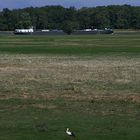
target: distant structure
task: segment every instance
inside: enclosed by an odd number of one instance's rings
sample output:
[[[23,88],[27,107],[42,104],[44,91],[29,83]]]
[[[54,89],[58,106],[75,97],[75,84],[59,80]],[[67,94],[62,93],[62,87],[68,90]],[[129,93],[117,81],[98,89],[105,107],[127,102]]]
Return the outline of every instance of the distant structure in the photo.
[[[84,31],[92,31],[92,29],[84,29]]]
[[[40,31],[42,32],[49,32],[51,30],[47,29],[43,29],[43,30]]]
[[[65,35],[68,34],[63,31],[64,30],[56,29],[48,29],[36,30],[34,31],[33,27],[28,28],[30,29],[15,29],[14,34],[21,35],[19,34],[24,35]],[[89,35],[104,34],[113,34],[113,30],[111,29],[106,28],[104,29],[89,29],[75,30],[70,34],[74,35]]]
[[[32,34],[34,32],[33,27],[28,28],[30,29],[15,29],[14,34]]]
[[[81,35],[79,34],[83,35],[87,35],[86,34],[88,35],[89,34],[93,35],[91,34],[113,34],[113,30],[111,29],[106,28],[104,29],[90,29],[76,30],[72,33],[75,34]]]

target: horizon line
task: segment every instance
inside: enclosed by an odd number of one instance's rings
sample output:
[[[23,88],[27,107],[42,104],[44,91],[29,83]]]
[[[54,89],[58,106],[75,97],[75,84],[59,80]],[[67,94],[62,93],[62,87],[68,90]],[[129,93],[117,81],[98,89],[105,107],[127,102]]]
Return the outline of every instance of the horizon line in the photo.
[[[140,5],[125,4],[113,4],[103,5],[89,6],[83,6],[79,7],[73,6],[66,6],[59,4],[57,5],[49,5],[35,6],[31,6],[33,5],[29,6],[21,7],[13,8],[5,7],[0,9],[1,12],[3,9],[16,10],[21,9],[32,8],[30,7],[35,8],[49,7],[53,6],[51,7],[55,6],[53,7],[57,6],[60,6],[64,8],[68,8],[73,7],[76,9],[89,8],[103,7],[114,6],[126,6],[124,5],[129,6],[136,7],[140,7]]]

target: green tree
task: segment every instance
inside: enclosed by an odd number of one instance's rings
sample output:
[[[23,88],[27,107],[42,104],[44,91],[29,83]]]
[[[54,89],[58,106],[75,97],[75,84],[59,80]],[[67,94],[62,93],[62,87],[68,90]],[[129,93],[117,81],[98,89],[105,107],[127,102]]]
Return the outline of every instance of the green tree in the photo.
[[[26,28],[24,29],[31,27],[32,25],[31,21],[31,17],[30,17],[29,13],[25,12],[22,12],[19,17],[19,20],[16,25],[16,28]]]
[[[5,8],[4,10],[3,8],[3,12],[2,10],[4,24],[3,27],[4,25],[3,30],[5,27],[5,30],[12,30],[13,28],[13,22],[14,22],[12,18],[12,11],[7,8]]]
[[[131,23],[131,27],[135,29],[140,29],[140,8],[138,7],[136,7],[133,9],[132,9],[131,13],[132,11]]]
[[[90,23],[93,28],[97,28],[101,29],[106,28],[110,28],[110,24],[109,13],[106,7],[97,7],[92,14],[90,19],[91,23]]]
[[[90,19],[92,11],[88,8],[83,8],[79,10],[78,10],[77,14],[77,18],[79,23],[79,28],[82,29],[90,28],[91,18]]]
[[[74,7],[66,8],[65,8],[61,6],[48,6],[37,8],[31,7],[22,9],[10,10],[6,8],[1,11],[0,12],[0,30],[13,30],[16,28],[28,28],[33,25],[34,26],[38,29],[47,29],[45,28],[54,29],[61,29],[63,28],[68,30],[65,24],[66,23],[70,25],[69,30],[77,29],[94,28],[102,28],[109,27],[113,28],[130,29],[128,28],[140,29],[140,6],[136,6],[124,5],[120,6],[116,5],[111,5],[113,6],[104,6],[88,8],[75,9]]]
[[[62,30],[66,33],[70,35],[77,27],[77,23],[70,21],[65,21],[63,25]]]

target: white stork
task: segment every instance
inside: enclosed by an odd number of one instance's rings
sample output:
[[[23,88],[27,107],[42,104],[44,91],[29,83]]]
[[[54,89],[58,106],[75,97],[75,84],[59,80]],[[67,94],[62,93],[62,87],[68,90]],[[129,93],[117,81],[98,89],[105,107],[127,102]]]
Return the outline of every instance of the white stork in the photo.
[[[66,132],[67,135],[72,137],[76,137],[74,133],[68,130],[70,129],[68,128],[67,127]]]

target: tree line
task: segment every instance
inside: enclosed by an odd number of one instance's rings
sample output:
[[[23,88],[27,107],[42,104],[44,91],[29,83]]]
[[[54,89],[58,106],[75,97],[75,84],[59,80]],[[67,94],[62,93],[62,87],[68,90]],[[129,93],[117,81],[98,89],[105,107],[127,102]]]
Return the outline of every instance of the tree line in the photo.
[[[88,29],[86,28],[95,29],[111,28],[114,29],[140,29],[140,6],[136,6],[124,5],[120,6],[118,5],[113,5],[109,6],[104,6],[94,7],[90,8],[84,7],[80,9],[77,9],[74,7],[65,8],[61,6],[56,6],[34,7],[30,7],[22,9],[16,9],[10,10],[6,8],[4,9],[0,12],[0,29],[1,31],[8,30],[13,30],[17,28],[28,28],[32,26],[36,29],[66,29],[68,30],[73,28],[74,29]]]

